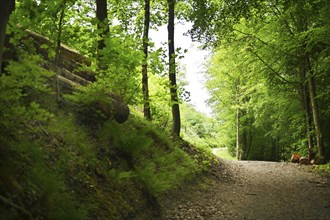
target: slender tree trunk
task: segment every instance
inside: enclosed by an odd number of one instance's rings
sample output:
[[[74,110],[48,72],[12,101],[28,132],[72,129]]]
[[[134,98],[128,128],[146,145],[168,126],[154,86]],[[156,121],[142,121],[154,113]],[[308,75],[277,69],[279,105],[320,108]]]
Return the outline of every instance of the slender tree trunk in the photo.
[[[246,148],[245,158],[248,159],[249,157],[252,145],[252,140],[253,136],[251,131],[251,127],[253,123],[252,120],[252,118],[250,124],[250,125],[248,133],[249,137],[248,138],[247,150]]]
[[[242,148],[240,136],[241,132],[241,119],[240,102],[240,87],[239,89],[240,81],[240,77],[238,77],[235,82],[235,86],[234,84],[236,91],[235,97],[236,111],[236,155],[238,160],[241,160],[242,156]]]
[[[307,71],[306,68],[303,67],[301,71],[301,88],[303,108],[305,113],[306,135],[308,143],[308,149],[313,148],[314,143],[313,142],[312,132],[313,130],[312,119],[312,115],[310,105],[310,100],[307,82],[306,75]]]
[[[15,6],[15,0],[0,0],[0,76],[2,72],[2,64],[3,60],[2,59],[4,50],[4,46],[6,34],[6,30],[9,19],[9,17],[12,11],[14,10]]]
[[[172,128],[172,132],[177,135],[179,136],[181,127],[180,111],[179,107],[177,90],[176,75],[175,51],[174,42],[174,32],[175,6],[176,0],[168,0],[168,7],[169,11],[168,22],[168,37],[169,59],[169,69],[170,91],[171,97],[172,115],[173,119]]]
[[[144,110],[144,116],[147,120],[151,120],[152,119],[151,115],[150,104],[149,96],[148,75],[148,54],[149,36],[150,16],[150,0],[145,0],[145,4],[144,11],[145,9],[144,20],[143,45],[144,57],[144,59],[142,65],[142,86]]]
[[[58,101],[60,101],[60,88],[58,74],[59,76],[59,61],[60,57],[61,39],[63,27],[63,22],[65,13],[66,5],[66,0],[63,0],[61,9],[59,21],[58,26],[58,32],[56,46],[55,54],[55,58],[54,62],[57,69],[57,71],[56,76],[57,74],[56,82],[57,100]]]
[[[327,161],[326,155],[324,143],[323,138],[320,116],[317,100],[315,81],[313,74],[310,71],[308,78],[309,90],[312,108],[313,117],[316,135],[316,137],[318,148],[319,154],[321,158],[321,160],[322,162],[325,158]]]
[[[314,146],[312,133],[313,129],[312,118],[310,98],[308,86],[307,76],[309,69],[309,65],[305,57],[305,48],[303,47],[301,48],[300,67],[300,77],[301,83],[300,88],[301,92],[302,104],[305,115],[305,126],[306,126],[305,130],[307,139],[308,147],[310,150]]]
[[[96,17],[98,21],[97,23],[97,27],[99,31],[98,50],[102,50],[105,46],[105,43],[104,38],[108,35],[110,31],[109,28],[108,19],[107,4],[107,0],[96,0]]]
[[[243,124],[242,139],[241,143],[242,147],[241,160],[247,160],[247,153],[249,148],[248,141],[248,127],[250,127],[250,125],[248,125],[248,122],[243,122],[244,126]]]
[[[236,112],[236,151],[237,159],[240,160],[241,158],[241,151],[240,134],[240,114],[239,107],[237,107]]]
[[[311,66],[308,54],[304,53],[303,58],[303,64],[305,67],[307,72],[309,96],[310,101],[312,110],[314,125],[315,130],[316,134],[316,138],[318,149],[319,154],[321,158],[321,161],[327,160],[326,155],[324,143],[323,138],[323,133],[322,129],[321,124],[320,114],[317,101],[316,88],[314,75],[313,75]]]

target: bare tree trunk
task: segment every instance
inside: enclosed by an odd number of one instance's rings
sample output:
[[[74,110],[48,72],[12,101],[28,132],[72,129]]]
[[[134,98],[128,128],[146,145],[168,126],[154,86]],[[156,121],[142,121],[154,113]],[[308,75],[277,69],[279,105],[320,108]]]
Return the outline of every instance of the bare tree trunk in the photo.
[[[323,134],[321,124],[320,114],[317,101],[316,88],[314,75],[313,75],[311,66],[308,54],[305,53],[303,57],[304,59],[304,66],[306,67],[308,80],[308,84],[309,96],[312,109],[313,118],[315,131],[316,133],[316,138],[318,149],[319,154],[321,158],[321,161],[324,162],[324,160],[327,160],[326,155],[324,143],[323,138]]]
[[[177,135],[179,136],[181,127],[180,111],[179,107],[177,90],[176,75],[175,51],[174,42],[174,32],[175,6],[176,0],[168,0],[169,17],[168,18],[168,37],[169,59],[169,69],[170,91],[171,97],[172,115],[173,119],[172,128],[172,132]]]
[[[0,0],[0,76],[2,72],[2,62],[3,62],[2,58],[4,50],[4,46],[6,33],[6,30],[9,19],[9,17],[12,11],[14,10],[15,6],[15,0]]]
[[[321,158],[321,161],[328,158],[325,158],[326,156],[325,148],[323,138],[320,116],[319,110],[316,97],[316,91],[315,80],[313,74],[309,73],[308,81],[309,85],[309,90],[312,108],[313,117],[316,135],[316,137],[318,148],[319,154]]]
[[[236,112],[236,155],[238,160],[241,160],[242,158],[242,146],[240,137],[241,131],[241,119],[240,102],[240,87],[239,89],[240,81],[240,77],[238,77],[235,82],[235,88],[236,92],[235,96]]]
[[[59,65],[59,61],[61,44],[61,40],[63,27],[63,23],[65,12],[66,4],[66,0],[63,0],[61,10],[58,27],[58,32],[56,46],[55,54],[55,58],[54,62],[57,69],[56,74],[57,78],[56,79],[56,87],[57,97],[57,101],[60,101],[60,91],[59,80],[58,76],[60,75]]]
[[[242,160],[246,160],[247,158],[247,152],[249,147],[248,144],[248,134],[247,127],[248,127],[246,123],[245,121],[242,133],[242,139],[241,143],[242,147],[241,146],[242,150],[241,157],[240,159]]]
[[[303,87],[304,104],[305,114],[306,128],[306,132],[308,143],[308,149],[313,148],[314,145],[312,133],[313,131],[312,117],[313,117],[311,112],[310,103],[310,99],[309,94],[308,87],[309,86],[305,85]]]
[[[242,159],[241,158],[241,151],[240,134],[240,114],[239,107],[237,107],[236,112],[236,155],[238,160]]]
[[[98,30],[101,30],[99,34],[98,46],[98,50],[102,50],[105,46],[105,43],[104,38],[110,33],[108,21],[107,4],[107,0],[96,0],[96,18],[98,19],[97,26]]]
[[[312,115],[310,105],[310,98],[309,93],[308,84],[306,76],[308,71],[308,67],[304,57],[303,55],[301,58],[301,71],[300,75],[301,81],[301,91],[302,103],[305,115],[305,124],[306,128],[305,130],[308,143],[308,147],[310,150],[314,146],[312,133],[313,129],[312,120]]]
[[[145,16],[144,23],[143,42],[144,60],[142,64],[142,86],[144,110],[144,116],[147,120],[151,120],[152,119],[151,115],[150,104],[149,96],[148,75],[148,54],[149,36],[150,16],[150,0],[145,0],[145,6],[144,10],[145,10],[144,18]]]

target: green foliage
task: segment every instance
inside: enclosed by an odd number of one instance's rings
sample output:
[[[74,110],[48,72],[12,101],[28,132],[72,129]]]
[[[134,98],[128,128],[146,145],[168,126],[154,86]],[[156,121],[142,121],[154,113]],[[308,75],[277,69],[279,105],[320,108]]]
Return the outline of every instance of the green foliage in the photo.
[[[169,189],[172,189],[181,185],[183,182],[193,178],[197,168],[196,165],[190,157],[185,153],[177,148],[170,152],[166,155],[158,155],[164,153],[159,153],[155,155],[155,162],[147,162],[142,165],[143,167],[138,172],[139,175],[143,182],[147,185],[149,192],[156,195]]]
[[[206,34],[204,40],[211,38],[211,44],[219,45],[212,58],[208,70],[208,79],[207,86],[211,94],[210,102],[213,106],[220,124],[221,143],[229,148],[230,152],[235,152],[236,145],[239,144],[239,151],[245,159],[286,160],[293,151],[299,150],[304,153],[307,149],[306,122],[304,109],[301,107],[303,102],[302,86],[307,84],[301,77],[304,67],[301,61],[302,54],[307,54],[311,68],[316,78],[317,93],[322,96],[328,92],[321,78],[328,78],[329,72],[326,63],[322,61],[328,50],[325,42],[327,38],[322,33],[327,29],[325,23],[321,22],[324,18],[318,14],[324,2],[318,1],[304,1],[300,4],[289,2],[284,5],[280,2],[267,4],[263,1],[257,2],[242,3],[229,1],[221,3],[213,0],[207,2],[197,1],[196,12],[210,11],[210,16],[217,17],[220,22],[202,26],[198,22],[208,23],[209,20],[198,20],[201,14],[194,14],[198,18],[192,32]],[[320,108],[321,112],[328,108],[329,102],[318,96],[317,101],[321,103]],[[327,121],[328,114],[321,113],[321,121]],[[323,126],[323,131],[327,132],[327,126]],[[217,6],[221,9],[222,13],[218,13]],[[237,129],[240,131],[237,139]],[[272,10],[277,7],[277,12]],[[315,138],[313,131],[311,135]]]
[[[319,172],[323,174],[325,173],[329,174],[330,172],[330,163],[326,163],[328,164],[314,166],[314,169]]]
[[[42,106],[48,105],[51,101],[46,102],[43,98],[48,97],[51,92],[48,86],[49,78],[54,74],[39,66],[42,62],[39,56],[33,56],[22,54],[18,62],[11,61],[6,70],[5,74],[1,75],[0,80],[0,107],[0,115],[1,119],[0,123],[1,133],[0,137],[1,149],[2,154],[0,167],[2,175],[0,175],[0,195],[12,198],[14,204],[19,204],[24,201],[22,209],[26,209],[29,214],[34,218],[39,218],[43,215],[53,219],[84,219],[85,213],[77,207],[79,206],[73,198],[64,182],[64,176],[57,170],[45,159],[49,157],[46,152],[44,140],[35,137],[42,136],[41,133],[46,132],[43,125],[52,120],[54,115],[45,110]],[[19,216],[22,214],[15,208],[12,213],[2,212],[1,218],[7,219],[11,216]]]
[[[135,95],[140,88],[139,84],[139,79],[140,77],[138,69],[142,60],[143,56],[140,52],[133,49],[135,43],[133,39],[129,37],[122,36],[120,37],[111,37],[105,40],[106,47],[102,50],[100,62],[106,65],[107,69],[105,73],[99,71],[98,78],[98,83],[101,84],[107,88],[109,88],[112,93],[119,95],[124,98],[125,102],[132,104],[136,102],[136,95]]]
[[[7,73],[0,76],[0,118],[1,116],[0,127],[4,133],[8,132],[11,133],[23,125],[37,121],[41,122],[47,120],[51,115],[40,107],[37,101],[37,96],[51,91],[47,88],[46,77],[50,77],[52,74],[39,66],[41,59],[37,56],[33,56],[23,55],[20,62],[16,62],[12,61],[7,68]]]
[[[229,160],[237,160],[237,158],[233,157],[231,153],[229,152],[227,148],[218,148],[216,151],[216,156],[217,156],[222,159]]]
[[[219,131],[218,123],[214,120],[206,115],[194,109],[193,107],[186,103],[182,103],[182,135],[184,139],[193,144],[199,147],[207,148],[211,148],[218,147],[220,141],[218,136],[220,136]]]
[[[73,197],[70,191],[65,183],[63,174],[60,169],[55,169],[57,168],[54,160],[48,161],[55,155],[50,155],[46,148],[44,140],[38,140],[34,137],[41,135],[34,131],[32,132],[25,128],[20,128],[21,134],[16,136],[16,140],[11,140],[7,138],[6,140],[1,140],[1,146],[5,147],[2,151],[3,153],[1,157],[2,162],[0,168],[2,174],[0,177],[0,193],[6,197],[10,197],[14,204],[22,204],[24,209],[28,210],[32,218],[40,218],[43,216],[52,219],[85,219],[85,213]],[[0,212],[3,219],[8,219],[8,212]],[[21,216],[21,213],[16,211],[16,216]]]
[[[169,189],[179,186],[188,179],[193,178],[198,169],[196,162],[183,151],[180,148],[179,144],[168,139],[170,133],[160,131],[159,128],[147,122],[142,122],[140,118],[136,116],[130,119],[127,123],[120,125],[113,123],[107,123],[100,133],[101,134],[100,139],[103,141],[107,141],[111,140],[112,146],[126,158],[130,163],[131,170],[134,167],[133,173],[124,171],[123,173],[115,175],[119,178],[137,177],[145,184],[152,195],[157,195]]]
[[[154,90],[151,95],[156,119],[155,123],[143,122],[137,110],[126,124],[119,125],[107,120],[106,112],[110,112],[109,95],[121,96],[124,103],[135,105],[140,103],[140,68],[143,57],[140,51],[141,35],[140,4],[134,1],[109,1],[109,9],[114,11],[110,16],[110,33],[105,40],[106,47],[97,55],[98,30],[94,31],[97,23],[94,17],[94,3],[80,0],[32,1],[19,1],[11,18],[10,40],[17,48],[17,62],[11,61],[4,74],[0,76],[0,151],[0,194],[19,206],[8,211],[2,203],[0,207],[0,219],[16,219],[25,217],[19,210],[26,212],[34,219],[84,219],[97,217],[106,219],[130,218],[135,215],[134,210],[144,210],[151,205],[143,200],[142,196],[155,197],[166,191],[180,186],[187,180],[194,178],[197,173],[208,168],[214,161],[206,148],[197,149],[182,141],[172,139],[167,127],[169,107],[168,83],[164,76],[166,62],[164,54],[165,50],[157,50],[150,55],[150,68],[153,72]],[[50,39],[52,46],[39,45],[47,50],[50,61],[54,58],[56,45],[60,42],[89,55],[92,62],[91,70],[97,70],[97,82],[81,88],[68,98],[71,103],[67,103],[63,106],[56,102],[54,92],[50,89],[54,81],[54,74],[46,70],[41,66],[49,66],[40,57],[26,54],[36,52],[24,37],[24,29],[30,29]],[[166,4],[160,0],[152,3],[154,22],[159,25],[164,22]],[[90,124],[81,123],[81,115],[75,113],[83,111],[85,106],[90,107],[90,112],[102,117],[90,118]],[[198,125],[202,123],[202,116],[195,125],[199,137],[204,137],[209,131],[208,124]],[[208,136],[208,145],[214,145],[212,137]],[[104,107],[100,112],[96,103]],[[102,121],[102,125],[94,119]]]

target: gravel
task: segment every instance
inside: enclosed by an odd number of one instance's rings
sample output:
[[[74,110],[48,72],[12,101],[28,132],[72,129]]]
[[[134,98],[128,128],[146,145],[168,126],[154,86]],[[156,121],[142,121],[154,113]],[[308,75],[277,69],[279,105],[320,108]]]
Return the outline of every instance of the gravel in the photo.
[[[219,166],[213,171],[213,175],[202,180],[193,186],[189,186],[179,192],[169,194],[164,198],[162,203],[163,211],[163,219],[178,220],[194,219],[199,220],[238,219],[265,219],[269,220],[273,219],[280,220],[284,219],[319,220],[323,220],[330,219],[330,180],[329,176],[322,176],[314,171],[311,166],[306,166],[297,164],[287,163],[251,161],[230,161],[220,160]]]

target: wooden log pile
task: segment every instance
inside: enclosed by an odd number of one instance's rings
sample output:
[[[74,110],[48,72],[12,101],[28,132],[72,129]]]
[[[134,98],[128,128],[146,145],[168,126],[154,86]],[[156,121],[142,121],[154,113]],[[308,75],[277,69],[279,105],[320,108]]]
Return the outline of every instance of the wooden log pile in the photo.
[[[48,38],[41,35],[30,30],[26,30],[26,36],[22,39],[22,43],[27,40],[31,42],[32,40],[32,45],[45,61],[44,67],[56,73],[56,78],[59,83],[59,89],[61,93],[70,93],[80,86],[85,86],[92,83],[96,81],[95,73],[86,69],[91,66],[91,61],[85,56],[81,54],[77,51],[62,44],[59,49],[59,55],[58,60],[56,65],[53,57],[49,57],[49,52],[48,48],[55,46]],[[112,114],[114,119],[119,123],[125,122],[128,118],[130,112],[128,106],[124,104],[121,98],[113,94],[108,94],[109,102],[109,107],[104,108],[111,112],[105,112],[107,115]],[[9,60],[14,58],[15,48],[7,42],[6,48],[9,48],[9,52],[5,56]]]
[[[302,156],[301,155],[297,153],[293,153],[291,157],[291,162],[294,163],[299,163],[301,165],[318,165],[320,162],[320,158],[316,156],[316,155],[312,148],[309,148],[309,150],[308,157]]]
[[[86,85],[96,80],[94,72],[83,70],[83,67],[89,67],[91,64],[90,60],[85,56],[84,56],[77,51],[66,46],[61,44],[59,53],[59,57],[57,65],[59,68],[59,72],[61,76],[80,85]],[[54,70],[56,67],[54,63],[53,58],[50,58],[48,54],[49,52],[47,48],[52,47],[52,43],[48,38],[34,32],[30,30],[26,30],[27,38],[32,39],[34,46],[39,54],[46,60],[48,61],[48,67]]]

